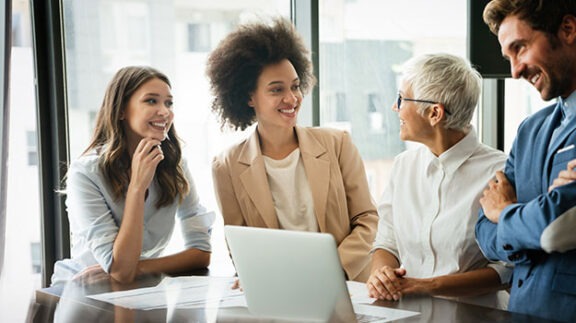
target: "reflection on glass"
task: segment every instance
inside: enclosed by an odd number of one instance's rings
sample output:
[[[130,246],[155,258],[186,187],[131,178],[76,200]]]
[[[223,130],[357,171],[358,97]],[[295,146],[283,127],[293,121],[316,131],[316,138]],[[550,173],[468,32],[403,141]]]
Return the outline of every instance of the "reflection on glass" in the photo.
[[[530,84],[525,80],[509,79],[505,81],[505,91],[504,118],[505,122],[504,145],[504,152],[509,153],[514,139],[515,139],[518,127],[523,120],[528,116],[549,105],[557,100],[552,100],[548,102],[542,100],[538,91]]]
[[[432,2],[424,0],[391,1],[369,0],[346,1],[325,0],[320,2],[320,115],[321,125],[349,130],[364,160],[373,196],[378,200],[380,196],[394,157],[408,147],[399,138],[399,119],[391,108],[396,96],[398,79],[397,70],[409,58],[428,52],[446,52],[466,57],[466,14],[454,15],[453,12],[466,12],[466,2],[459,0]]]
[[[41,287],[41,268],[42,264],[40,222],[38,153],[36,123],[36,102],[34,82],[34,68],[29,1],[23,0],[12,0],[12,38],[9,97],[10,103],[9,137],[6,225],[4,252],[5,256],[0,283],[0,320],[4,322],[25,322],[28,310],[36,289]]]
[[[205,61],[211,49],[238,24],[248,20],[277,15],[290,16],[290,0],[270,1],[266,0],[226,1],[182,0],[159,1],[141,0],[124,1],[112,0],[65,0],[63,4],[66,52],[67,92],[69,105],[70,141],[71,158],[77,158],[88,143],[93,130],[95,115],[100,106],[106,83],[119,68],[128,65],[150,65],[166,73],[172,81],[174,98],[175,126],[184,143],[183,150],[202,201],[209,209],[218,210],[213,194],[211,174],[211,163],[212,157],[243,136],[243,133],[222,133],[220,127],[211,111],[211,95],[205,73]],[[229,262],[221,228],[221,218],[217,217],[212,236],[214,250],[212,260],[214,270],[219,271],[219,261]],[[177,227],[166,252],[178,251],[184,247]]]

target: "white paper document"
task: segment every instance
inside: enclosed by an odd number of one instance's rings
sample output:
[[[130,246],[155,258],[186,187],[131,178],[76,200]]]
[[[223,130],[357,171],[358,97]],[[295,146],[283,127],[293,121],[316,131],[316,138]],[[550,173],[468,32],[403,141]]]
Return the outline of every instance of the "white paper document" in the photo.
[[[377,300],[374,298],[369,298],[366,284],[354,281],[347,281],[347,287],[353,304],[370,304]]]
[[[214,308],[247,307],[243,292],[237,289],[230,289],[236,278],[200,276],[183,276],[181,277],[165,277],[157,286],[152,287],[90,295],[89,298],[132,309],[149,310],[161,308]],[[368,297],[365,284],[356,282],[348,281],[347,284],[355,312],[361,314],[374,316],[385,317],[381,322],[386,322],[420,314],[417,312],[407,311],[371,305],[376,299]]]
[[[216,307],[246,306],[244,295],[240,290],[230,288],[236,278],[230,278],[195,276],[183,276],[179,277],[166,277],[156,287],[143,288],[125,291],[113,292],[91,295],[87,297],[127,308],[134,309],[149,310],[159,308],[182,308],[203,307],[205,308]]]
[[[388,322],[420,314],[419,312],[401,310],[375,305],[370,305],[377,300],[368,296],[366,285],[367,284],[354,281],[347,281],[347,287],[353,304],[354,310],[357,314],[379,317],[384,317],[386,318],[377,322]]]

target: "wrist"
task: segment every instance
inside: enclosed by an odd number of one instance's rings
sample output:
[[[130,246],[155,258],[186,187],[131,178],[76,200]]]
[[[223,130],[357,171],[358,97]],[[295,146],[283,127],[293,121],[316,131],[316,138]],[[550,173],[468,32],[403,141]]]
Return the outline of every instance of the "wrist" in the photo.
[[[139,260],[136,267],[136,274],[135,272],[136,277],[139,277],[148,274],[150,270],[146,265],[147,265],[147,261],[145,260]]]
[[[131,183],[128,184],[128,188],[126,191],[127,195],[129,193],[138,194],[142,194],[146,193],[147,188],[137,184]]]
[[[147,190],[147,188],[141,187],[140,187],[137,185],[129,184],[126,193],[126,197],[131,196],[136,197],[140,197],[144,198]]]
[[[426,279],[425,280],[425,284],[423,285],[427,287],[426,288],[425,293],[431,295],[437,295],[441,293],[442,286],[441,285],[441,278],[439,277],[434,277]]]

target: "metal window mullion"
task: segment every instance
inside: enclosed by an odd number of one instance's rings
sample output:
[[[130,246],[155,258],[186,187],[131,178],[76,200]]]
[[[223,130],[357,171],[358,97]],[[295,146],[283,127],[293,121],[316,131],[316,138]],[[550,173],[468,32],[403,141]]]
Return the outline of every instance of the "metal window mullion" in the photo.
[[[292,13],[292,19],[297,29],[304,39],[308,48],[311,53],[311,58],[314,68],[313,72],[319,84],[320,83],[319,70],[319,0],[310,0],[306,1],[300,0],[292,0],[291,7]],[[310,94],[311,104],[311,117],[307,118],[302,118],[306,124],[306,119],[313,126],[320,126],[320,105],[319,86],[315,86]]]
[[[8,176],[7,167],[9,147],[9,97],[10,73],[10,65],[12,41],[11,35],[12,13],[12,6],[11,1],[5,1],[4,5],[1,9],[1,15],[4,19],[4,24],[1,28],[2,36],[2,45],[0,45],[2,56],[0,66],[4,76],[2,85],[0,89],[0,96],[2,104],[2,108],[0,114],[0,141],[2,145],[0,156],[0,249],[0,277],[3,271],[3,265],[5,260],[6,226],[7,214],[6,210],[7,204],[7,180]]]
[[[504,151],[504,136],[505,122],[504,103],[505,81],[504,79],[499,79],[485,78],[483,81],[481,104],[479,123],[479,130],[482,142],[494,148]]]
[[[55,261],[70,256],[69,225],[65,214],[64,197],[55,191],[61,188],[61,182],[65,175],[69,159],[68,142],[68,123],[66,109],[64,52],[63,29],[61,4],[60,0],[31,0],[37,99],[37,125],[39,160],[39,165],[42,236],[43,272],[42,283],[43,287],[49,285]]]

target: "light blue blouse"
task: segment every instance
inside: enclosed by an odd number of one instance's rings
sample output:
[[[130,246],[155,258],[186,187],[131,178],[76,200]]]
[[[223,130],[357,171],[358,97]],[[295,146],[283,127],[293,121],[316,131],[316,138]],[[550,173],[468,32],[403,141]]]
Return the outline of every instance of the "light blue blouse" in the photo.
[[[67,175],[66,202],[71,234],[71,259],[66,259],[56,262],[52,279],[52,284],[68,280],[75,274],[87,267],[98,263],[108,273],[112,263],[112,256],[113,244],[118,233],[123,214],[125,203],[125,199],[115,200],[109,187],[106,183],[98,164],[98,156],[93,154],[83,156],[71,163]],[[211,251],[210,237],[211,229],[215,216],[213,212],[209,212],[201,205],[189,170],[184,162],[184,173],[190,185],[190,193],[178,205],[178,198],[170,205],[159,209],[155,206],[159,193],[159,188],[155,180],[151,184],[145,204],[143,242],[141,259],[146,259],[159,257],[171,238],[175,223],[175,218],[179,219],[183,237],[186,249],[195,248],[205,251]]]

